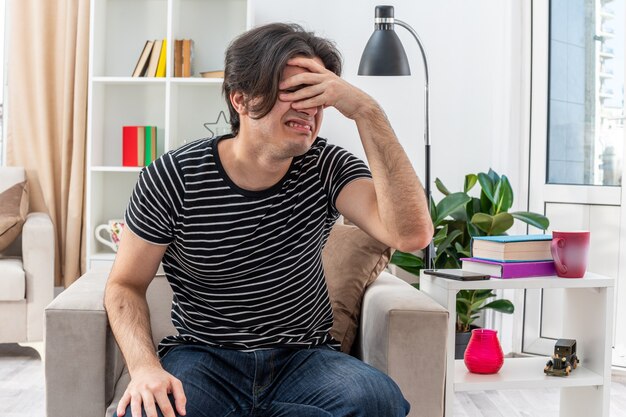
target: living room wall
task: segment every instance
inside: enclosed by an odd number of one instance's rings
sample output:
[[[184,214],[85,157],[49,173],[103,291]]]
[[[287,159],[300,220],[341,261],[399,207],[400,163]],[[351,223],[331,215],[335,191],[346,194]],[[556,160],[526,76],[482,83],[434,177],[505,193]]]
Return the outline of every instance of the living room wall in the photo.
[[[392,3],[395,7],[395,17],[411,25],[419,35],[425,47],[429,63],[431,110],[432,178],[439,177],[452,190],[461,189],[465,173],[485,171],[490,167],[509,176],[515,189],[516,207],[524,207],[527,183],[522,172],[528,158],[526,148],[527,113],[523,110],[526,102],[523,67],[522,5],[512,0],[484,0],[468,1],[454,0],[426,1],[398,0]],[[422,179],[424,167],[423,134],[424,85],[423,68],[416,42],[405,29],[398,27],[397,32],[404,45],[411,64],[412,77],[362,77],[356,75],[362,51],[373,30],[375,1],[345,0],[296,1],[292,0],[249,0],[251,26],[277,21],[299,23],[307,29],[334,40],[344,56],[344,78],[375,97],[384,108],[400,140]],[[333,108],[326,111],[321,135],[361,156],[365,157],[354,125],[340,116]],[[441,196],[434,193],[435,200]]]

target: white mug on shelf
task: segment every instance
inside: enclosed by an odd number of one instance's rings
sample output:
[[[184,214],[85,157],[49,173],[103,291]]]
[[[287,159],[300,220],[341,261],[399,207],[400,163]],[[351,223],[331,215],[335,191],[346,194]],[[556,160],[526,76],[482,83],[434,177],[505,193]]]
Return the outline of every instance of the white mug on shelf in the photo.
[[[99,225],[95,228],[95,236],[96,240],[109,247],[114,251],[117,252],[118,247],[121,236],[124,226],[124,220],[119,219],[108,220],[107,224],[103,224]],[[106,231],[106,237],[103,237],[101,231]]]

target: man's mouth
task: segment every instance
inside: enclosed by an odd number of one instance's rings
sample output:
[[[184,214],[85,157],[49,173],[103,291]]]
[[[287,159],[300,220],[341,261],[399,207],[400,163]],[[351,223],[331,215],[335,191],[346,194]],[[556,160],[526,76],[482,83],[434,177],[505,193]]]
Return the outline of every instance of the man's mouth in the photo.
[[[312,126],[308,124],[304,123],[297,122],[292,120],[287,122],[286,125],[289,127],[299,131],[304,132],[310,133],[312,129]]]

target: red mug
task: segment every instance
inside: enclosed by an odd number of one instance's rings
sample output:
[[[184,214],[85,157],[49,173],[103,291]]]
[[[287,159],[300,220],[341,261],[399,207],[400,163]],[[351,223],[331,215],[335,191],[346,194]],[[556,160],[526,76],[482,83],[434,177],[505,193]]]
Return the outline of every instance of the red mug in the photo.
[[[553,231],[552,234],[551,250],[558,276],[566,278],[581,278],[585,275],[587,263],[587,255],[589,247],[590,231]]]

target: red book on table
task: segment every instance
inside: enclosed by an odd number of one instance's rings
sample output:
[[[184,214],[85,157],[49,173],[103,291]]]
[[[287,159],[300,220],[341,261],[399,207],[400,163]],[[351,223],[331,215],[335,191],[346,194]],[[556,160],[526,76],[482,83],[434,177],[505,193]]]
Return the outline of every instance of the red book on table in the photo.
[[[138,126],[123,126],[123,158],[122,165],[128,167],[134,167],[139,166],[138,155],[138,134],[137,136]]]

